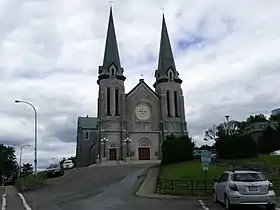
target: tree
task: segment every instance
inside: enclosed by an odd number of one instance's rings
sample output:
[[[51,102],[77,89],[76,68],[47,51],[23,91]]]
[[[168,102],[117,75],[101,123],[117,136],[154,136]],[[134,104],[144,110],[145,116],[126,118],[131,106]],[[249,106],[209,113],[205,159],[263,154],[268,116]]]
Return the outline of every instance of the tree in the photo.
[[[252,116],[252,115],[247,118],[246,121],[248,124],[251,124],[255,122],[259,122],[268,121],[268,119],[266,119],[266,118],[263,114],[260,114],[256,115]]]
[[[259,152],[263,154],[268,154],[272,152],[280,149],[280,132],[278,129],[274,129],[270,126],[268,126],[261,137],[260,138],[258,142],[259,146]]]
[[[219,158],[230,159],[246,158],[255,157],[258,153],[258,148],[255,142],[251,137],[250,135],[238,135],[234,134],[236,135],[228,135],[221,138],[216,141],[215,148]]]
[[[209,129],[206,131],[205,132],[205,136],[204,140],[207,141],[212,140],[216,141],[221,137],[225,136],[226,135],[230,135],[239,134],[240,132],[239,126],[239,122],[232,120],[232,121],[220,123],[219,125],[214,125]]]
[[[32,164],[28,163],[24,163],[22,167],[21,168],[21,176],[24,177],[29,175],[33,173],[33,169]]]
[[[195,144],[189,136],[182,136],[176,137],[176,136],[172,134],[172,135],[166,137],[166,140],[163,142],[162,147],[162,164],[168,164],[186,161],[194,159],[193,158],[193,152]]]
[[[18,170],[18,166],[16,161],[15,150],[13,147],[2,145],[4,144],[0,144],[0,174],[4,174],[5,176],[10,177],[14,174],[16,174]]]

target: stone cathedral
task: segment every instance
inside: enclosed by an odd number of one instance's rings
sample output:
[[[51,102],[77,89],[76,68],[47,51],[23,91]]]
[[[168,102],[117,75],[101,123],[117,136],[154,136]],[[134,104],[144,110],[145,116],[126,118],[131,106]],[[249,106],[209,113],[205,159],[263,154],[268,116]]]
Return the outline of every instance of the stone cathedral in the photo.
[[[98,117],[79,117],[77,125],[77,145],[76,150],[77,166],[85,166],[101,161],[138,160],[157,160],[161,159],[161,145],[164,140],[166,135],[172,134],[179,135],[187,134],[187,125],[185,117],[184,102],[183,92],[181,88],[182,81],[176,68],[165,20],[163,14],[161,34],[160,47],[158,58],[158,66],[154,73],[155,81],[152,88],[145,83],[144,79],[140,79],[139,82],[130,92],[126,93],[124,83],[126,79],[125,72],[130,70],[125,70],[122,66],[120,62],[119,54],[113,19],[112,8],[110,8],[109,20],[104,55],[103,64],[99,66],[97,84],[99,85],[98,98]]]

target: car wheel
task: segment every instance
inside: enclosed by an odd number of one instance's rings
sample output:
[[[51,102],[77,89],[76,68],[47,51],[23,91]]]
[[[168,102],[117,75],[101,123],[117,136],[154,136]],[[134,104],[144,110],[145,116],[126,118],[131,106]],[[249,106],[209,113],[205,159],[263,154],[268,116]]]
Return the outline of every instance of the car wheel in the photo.
[[[217,196],[215,191],[213,189],[213,200],[215,203],[219,203],[218,202]]]
[[[232,210],[231,205],[227,196],[225,195],[224,201],[225,209],[227,210],[231,210],[231,208]]]

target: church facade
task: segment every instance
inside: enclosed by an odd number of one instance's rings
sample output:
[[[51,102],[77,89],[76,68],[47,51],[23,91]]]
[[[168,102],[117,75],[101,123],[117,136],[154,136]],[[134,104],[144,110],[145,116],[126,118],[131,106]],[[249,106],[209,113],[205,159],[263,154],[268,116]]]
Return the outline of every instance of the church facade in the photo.
[[[110,8],[109,20],[105,48],[103,63],[98,70],[98,78],[97,82],[99,86],[98,97],[98,117],[78,117],[76,158],[78,166],[84,166],[103,161],[142,160],[157,160],[161,159],[161,145],[167,135],[171,134],[180,135],[187,134],[187,125],[185,117],[184,98],[183,92],[181,86],[182,81],[176,68],[165,20],[163,15],[161,34],[160,47],[158,62],[158,67],[155,71],[155,80],[153,89],[146,84],[143,78],[139,82],[130,92],[126,93],[124,83],[126,79],[125,75],[125,71],[120,62],[119,54],[113,19],[112,8]]]

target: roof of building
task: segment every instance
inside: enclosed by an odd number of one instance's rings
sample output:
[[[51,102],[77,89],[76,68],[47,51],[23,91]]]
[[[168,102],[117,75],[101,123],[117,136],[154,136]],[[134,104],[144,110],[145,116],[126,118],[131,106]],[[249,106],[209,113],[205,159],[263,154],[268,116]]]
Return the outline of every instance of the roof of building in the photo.
[[[145,79],[140,79],[138,84],[128,93],[126,94],[126,98],[127,97],[132,93],[142,84],[144,84],[158,99],[159,97],[155,92],[154,90],[150,88],[148,84],[143,80]]]
[[[87,129],[95,129],[97,127],[98,123],[98,118],[96,117],[90,117],[86,116],[88,117],[78,117],[78,128]]]

